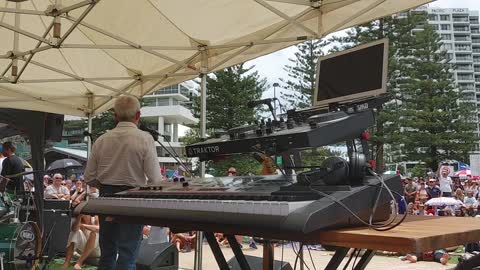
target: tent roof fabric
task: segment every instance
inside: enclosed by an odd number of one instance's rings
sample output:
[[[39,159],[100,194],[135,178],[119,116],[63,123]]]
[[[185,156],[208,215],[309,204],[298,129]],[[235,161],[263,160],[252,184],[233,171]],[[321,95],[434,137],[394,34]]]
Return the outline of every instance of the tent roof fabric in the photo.
[[[94,115],[109,109],[115,97],[122,95],[142,96],[154,90],[183,81],[264,55],[309,39],[317,39],[333,32],[430,2],[430,0],[218,0],[179,1],[175,0],[31,0],[19,3],[0,0],[0,98],[0,107],[33,110],[81,116]]]

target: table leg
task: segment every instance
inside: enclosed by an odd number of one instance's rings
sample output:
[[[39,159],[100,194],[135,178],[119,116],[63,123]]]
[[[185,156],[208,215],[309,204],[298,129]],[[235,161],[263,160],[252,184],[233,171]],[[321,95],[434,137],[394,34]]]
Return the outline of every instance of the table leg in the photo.
[[[337,249],[334,254],[333,256],[325,268],[325,270],[336,270],[340,265],[347,254],[349,249],[350,248],[342,247],[337,247]]]
[[[262,270],[273,270],[274,264],[274,250],[273,245],[270,240],[264,239],[263,248],[263,265]]]
[[[225,258],[217,241],[214,235],[214,233],[210,232],[204,232],[204,235],[210,247],[218,265],[220,270],[230,270],[230,269]]]
[[[226,235],[226,237],[231,248],[234,253],[238,263],[239,263],[240,268],[243,270],[249,270],[251,269],[240,247],[240,245],[237,241],[234,235]]]
[[[373,250],[366,250],[364,254],[361,258],[357,265],[355,266],[354,270],[364,270],[372,258],[375,254],[375,251]]]

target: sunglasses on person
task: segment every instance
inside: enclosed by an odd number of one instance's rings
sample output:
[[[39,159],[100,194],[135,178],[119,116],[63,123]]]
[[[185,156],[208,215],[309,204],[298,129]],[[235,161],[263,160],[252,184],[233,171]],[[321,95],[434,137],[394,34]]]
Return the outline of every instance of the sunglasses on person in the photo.
[[[238,172],[232,171],[228,171],[229,174],[236,174]]]

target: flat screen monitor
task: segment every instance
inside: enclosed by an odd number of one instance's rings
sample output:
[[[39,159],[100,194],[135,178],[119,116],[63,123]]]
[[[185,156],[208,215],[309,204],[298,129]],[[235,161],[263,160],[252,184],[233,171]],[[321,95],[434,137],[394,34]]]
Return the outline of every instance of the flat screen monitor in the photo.
[[[366,99],[386,93],[387,70],[388,64],[388,39],[381,40],[358,46],[350,49],[322,57],[318,60],[317,67],[316,85],[314,95],[314,106],[322,106],[334,103],[342,103]]]

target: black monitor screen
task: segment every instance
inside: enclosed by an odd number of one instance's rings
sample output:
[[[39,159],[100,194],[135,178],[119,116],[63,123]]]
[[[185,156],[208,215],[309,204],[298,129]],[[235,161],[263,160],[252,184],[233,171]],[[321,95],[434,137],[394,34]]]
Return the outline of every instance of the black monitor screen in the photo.
[[[325,104],[369,96],[373,96],[385,91],[385,74],[386,57],[383,55],[388,52],[385,48],[387,43],[383,42],[379,44],[376,41],[376,45],[353,49],[349,52],[340,53],[340,55],[335,55],[319,60],[317,82],[316,105]]]

